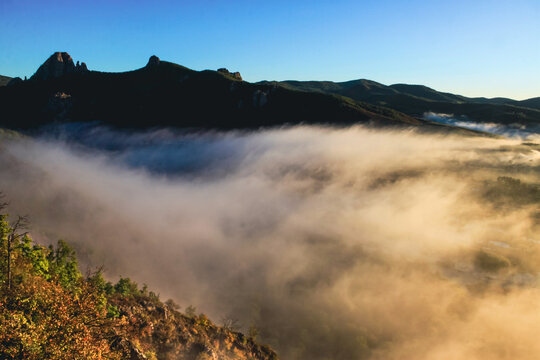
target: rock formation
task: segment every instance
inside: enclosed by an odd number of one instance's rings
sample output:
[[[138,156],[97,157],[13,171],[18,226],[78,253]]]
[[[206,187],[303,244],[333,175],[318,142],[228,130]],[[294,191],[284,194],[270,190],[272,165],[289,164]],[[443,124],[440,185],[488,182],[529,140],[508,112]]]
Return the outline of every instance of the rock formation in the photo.
[[[87,66],[85,62],[79,63],[79,61],[78,60],[75,67],[77,72],[84,72],[88,71]]]
[[[36,80],[45,80],[62,76],[69,73],[78,72],[84,72],[88,71],[85,63],[79,64],[79,62],[75,65],[70,55],[66,52],[56,52],[48,58],[38,69],[31,79]]]
[[[69,117],[72,107],[72,100],[71,95],[61,92],[57,92],[56,94],[50,97],[46,107],[45,112],[55,121],[68,121]]]
[[[218,72],[231,76],[236,79],[242,81],[242,78],[240,72],[236,72],[232,73],[227,69],[225,68],[221,68],[217,70]]]
[[[160,64],[160,60],[158,56],[152,55],[149,59],[148,63],[147,63],[146,67],[152,67]]]

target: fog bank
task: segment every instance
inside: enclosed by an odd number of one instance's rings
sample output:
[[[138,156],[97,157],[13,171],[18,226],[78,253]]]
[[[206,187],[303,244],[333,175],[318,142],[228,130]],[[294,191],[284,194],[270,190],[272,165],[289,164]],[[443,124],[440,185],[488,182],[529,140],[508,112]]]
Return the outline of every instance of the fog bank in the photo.
[[[427,120],[435,122],[449,125],[503,136],[509,138],[538,140],[538,134],[540,130],[538,126],[530,124],[527,126],[518,122],[506,125],[498,123],[476,122],[465,116],[454,116],[454,114],[446,114],[442,113],[426,112],[423,117]]]
[[[214,319],[236,318],[245,330],[251,325],[260,329],[260,340],[273,346],[283,359],[534,359],[540,351],[536,335],[540,320],[536,305],[540,303],[537,222],[538,204],[526,193],[535,189],[506,179],[511,177],[538,184],[539,146],[512,140],[423,135],[408,131],[371,130],[359,127],[344,129],[301,127],[245,133],[179,133],[167,130],[127,134],[93,126],[74,126],[50,132],[41,139],[3,140],[0,147],[0,189],[9,196],[11,213],[30,214],[33,237],[45,244],[61,237],[74,245],[86,267],[104,266],[108,278],[114,281],[123,274],[186,307],[191,304]]]

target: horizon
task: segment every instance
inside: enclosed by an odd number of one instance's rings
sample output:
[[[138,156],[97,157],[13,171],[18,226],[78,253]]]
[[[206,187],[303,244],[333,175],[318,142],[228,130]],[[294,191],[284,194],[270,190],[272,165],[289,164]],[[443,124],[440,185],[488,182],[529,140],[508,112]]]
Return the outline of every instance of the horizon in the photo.
[[[129,71],[144,66],[149,56],[154,54],[164,60],[180,64],[195,70],[215,69],[223,67],[240,72],[245,80],[251,82],[266,80],[334,81],[339,82],[358,79],[368,79],[387,85],[400,83],[422,85],[441,91],[471,97],[502,97],[521,100],[540,96],[540,73],[535,68],[540,62],[540,48],[531,46],[540,35],[540,5],[532,0],[522,0],[509,4],[482,0],[471,4],[461,0],[448,4],[433,4],[426,0],[416,0],[404,5],[395,0],[355,2],[351,1],[323,2],[311,4],[304,0],[292,4],[279,1],[268,4],[256,4],[243,0],[231,4],[223,1],[185,2],[162,1],[158,4],[118,1],[112,4],[102,1],[74,4],[61,0],[45,4],[35,0],[7,1],[0,5],[2,35],[0,42],[5,54],[0,60],[0,75],[30,77],[54,51],[66,51],[77,61],[85,62],[90,70],[109,72]]]

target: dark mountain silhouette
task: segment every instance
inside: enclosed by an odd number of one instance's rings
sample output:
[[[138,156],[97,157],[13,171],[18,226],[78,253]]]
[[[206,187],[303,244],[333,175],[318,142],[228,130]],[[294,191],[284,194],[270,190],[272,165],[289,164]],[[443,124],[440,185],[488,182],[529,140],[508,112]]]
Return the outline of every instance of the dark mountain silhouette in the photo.
[[[294,81],[249,83],[242,80],[240,73],[225,69],[197,71],[152,56],[145,67],[132,71],[117,73],[89,71],[84,63],[76,64],[68,53],[56,52],[46,60],[29,80],[11,79],[8,86],[0,87],[0,104],[3,115],[0,126],[17,130],[29,130],[55,122],[81,122],[96,121],[110,126],[126,128],[146,128],[166,126],[184,128],[213,129],[249,129],[290,124],[315,124],[348,125],[358,123],[401,126],[422,125],[423,130],[454,131],[451,126],[438,125],[422,119],[428,111],[465,116],[477,122],[518,123],[536,127],[540,120],[540,98],[525,100],[471,98],[440,92],[424,86],[400,84],[388,86],[369,80],[356,80],[344,82],[316,81]]]
[[[44,64],[41,65],[36,72],[31,78],[31,80],[45,80],[60,77],[67,74],[77,72],[84,72],[88,71],[85,63],[79,64],[78,61],[76,65],[73,61],[70,55],[66,52],[56,52],[47,59]]]
[[[10,77],[0,75],[0,86],[5,86],[9,83],[12,78]]]
[[[506,124],[519,123],[530,126],[537,126],[540,122],[540,98],[536,98],[520,101],[504,98],[471,98],[437,91],[426,86],[418,85],[397,84],[388,86],[369,80],[362,79],[344,82],[314,81],[302,81],[260,82],[264,84],[273,84],[293,90],[342,95],[358,101],[365,102],[374,105],[389,107],[413,117],[421,118],[425,112],[431,111],[440,113],[453,114],[457,117],[464,116],[474,121],[483,122],[492,122]]]
[[[540,97],[534,97],[536,98],[532,98],[517,102],[522,106],[525,107],[540,109]]]
[[[298,91],[274,84],[254,84],[242,81],[240,73],[232,73],[223,68],[218,71],[195,71],[179,65],[163,61],[153,55],[146,66],[137,70],[120,73],[107,73],[87,70],[81,66],[74,65],[69,54],[57,52],[51,56],[28,81],[23,81],[11,86],[0,88],[0,102],[4,115],[0,125],[9,128],[27,130],[53,122],[76,121],[98,121],[115,127],[142,128],[161,126],[230,129],[305,123],[332,124],[351,124],[361,122],[369,122],[379,124],[421,124],[421,121],[388,108],[362,103],[340,95]]]

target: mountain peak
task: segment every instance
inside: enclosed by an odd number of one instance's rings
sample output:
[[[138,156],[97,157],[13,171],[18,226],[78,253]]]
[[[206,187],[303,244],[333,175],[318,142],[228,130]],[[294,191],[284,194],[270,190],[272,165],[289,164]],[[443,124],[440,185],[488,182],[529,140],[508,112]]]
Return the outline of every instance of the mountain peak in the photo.
[[[154,66],[159,65],[160,61],[159,57],[155,56],[157,55],[152,55],[149,59],[147,64],[146,67],[150,67]]]
[[[231,73],[228,69],[224,68],[219,68],[217,71],[217,72],[233,77],[234,79],[242,81],[242,78],[240,72],[233,72]]]
[[[31,79],[41,80],[45,80],[62,76],[68,73],[77,72],[86,72],[87,68],[85,63],[79,64],[78,61],[76,66],[71,56],[66,52],[55,52],[41,65]]]

